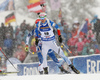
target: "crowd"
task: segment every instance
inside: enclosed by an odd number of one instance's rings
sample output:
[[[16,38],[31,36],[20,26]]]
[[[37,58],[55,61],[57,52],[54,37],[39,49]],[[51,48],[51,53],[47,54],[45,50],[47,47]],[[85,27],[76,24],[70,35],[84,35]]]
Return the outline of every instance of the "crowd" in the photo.
[[[26,55],[25,48],[25,44],[26,38],[28,34],[34,27],[35,26],[30,26],[28,23],[27,25],[25,20],[19,25],[21,26],[16,26],[15,30],[14,31],[13,26],[11,26],[10,22],[7,27],[6,25],[5,27],[4,23],[1,23],[0,30],[0,38],[1,36],[0,41],[0,45],[3,49],[4,50],[6,55],[8,58],[12,57],[16,57],[17,58],[22,62],[23,62],[27,54]],[[33,49],[35,44],[34,43],[35,39],[34,41],[34,35],[31,39],[30,43],[31,45],[30,49],[31,48],[32,51],[32,47]],[[34,48],[33,51],[36,51]]]
[[[54,21],[59,27],[60,28],[63,39],[63,43],[73,52],[71,53],[70,53],[65,49],[63,49],[66,56],[70,56],[87,55],[96,54],[100,54],[99,47],[98,43],[99,44],[100,43],[99,39],[100,19],[99,20],[97,16],[94,16],[94,18],[90,23],[88,19],[83,20],[86,21],[84,22],[88,21],[88,29],[87,34],[79,35],[78,34],[79,29],[81,26],[83,24],[78,21],[74,21],[73,25],[71,26],[70,27],[64,19],[61,20],[61,22],[57,23],[55,19]],[[27,53],[25,51],[25,44],[26,38],[28,34],[28,33],[32,31],[33,28],[34,30],[34,25],[32,26],[31,27],[28,23],[27,25],[25,20],[19,25],[21,26],[16,26],[15,30],[14,30],[12,25],[9,22],[8,26],[5,26],[4,23],[1,23],[0,30],[0,45],[3,49],[5,52],[8,58],[9,57],[14,57],[18,58],[22,63],[24,61],[27,55]],[[36,52],[35,40],[34,36],[32,36],[29,43],[30,45],[30,49],[32,52]]]
[[[62,33],[63,39],[64,37],[64,42],[62,43],[66,44],[66,45],[72,52],[73,53],[68,53],[66,52],[64,53],[68,56],[73,56],[84,55],[99,54],[100,54],[99,47],[100,42],[99,38],[100,34],[99,36],[100,28],[100,18],[99,20],[97,15],[96,14],[91,22],[89,22],[89,19],[85,19],[84,25],[78,21],[74,21],[73,25],[72,26],[71,28],[63,19],[59,24],[58,22],[58,24]],[[86,32],[87,31],[86,35],[85,33],[83,34],[80,29],[82,26],[85,26],[83,25],[87,26],[87,30],[86,27],[84,31]],[[85,24],[87,21],[87,25]],[[80,30],[80,34],[79,32]]]

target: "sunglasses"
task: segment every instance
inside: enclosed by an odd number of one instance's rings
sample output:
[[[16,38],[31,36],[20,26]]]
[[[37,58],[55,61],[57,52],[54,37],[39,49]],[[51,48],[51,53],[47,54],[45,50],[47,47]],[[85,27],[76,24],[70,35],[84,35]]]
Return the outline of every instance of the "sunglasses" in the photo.
[[[45,19],[46,16],[40,16],[38,17],[42,20]]]

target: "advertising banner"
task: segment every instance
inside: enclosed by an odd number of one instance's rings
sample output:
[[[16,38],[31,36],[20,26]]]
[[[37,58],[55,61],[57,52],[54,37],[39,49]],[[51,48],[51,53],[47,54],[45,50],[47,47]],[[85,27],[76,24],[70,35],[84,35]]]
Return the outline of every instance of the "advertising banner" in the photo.
[[[19,71],[22,71],[17,74],[18,76],[27,75],[38,75],[39,74],[38,67],[39,63],[33,63],[29,64],[18,64],[17,67]],[[52,61],[48,61],[48,64],[49,74],[55,74],[60,72],[60,71],[57,65]]]
[[[91,55],[89,56],[82,56],[74,57],[68,58],[72,61],[73,65],[77,68],[76,69],[80,71],[80,73],[87,74],[100,73],[100,55]],[[18,75],[35,75],[39,74],[38,67],[39,63],[34,63],[32,64],[18,64],[17,66],[19,70],[20,71],[22,72],[18,73]],[[56,64],[52,61],[48,61],[49,74],[55,74],[60,73],[60,69],[58,68],[57,64]],[[73,71],[68,67],[67,63],[66,63],[61,59],[59,60],[60,62],[66,70],[71,71],[73,74]]]
[[[100,55],[90,55],[92,56],[82,57],[78,57],[73,59],[73,63],[76,68],[81,72],[87,74],[85,73],[89,74],[93,73],[91,74],[96,73],[100,73]]]

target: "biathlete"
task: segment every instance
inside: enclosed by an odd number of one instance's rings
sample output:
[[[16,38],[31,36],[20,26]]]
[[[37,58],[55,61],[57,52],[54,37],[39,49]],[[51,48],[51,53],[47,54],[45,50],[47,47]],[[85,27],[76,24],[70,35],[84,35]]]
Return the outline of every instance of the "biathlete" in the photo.
[[[41,36],[40,33],[38,37],[39,42],[37,43],[36,41],[36,49],[39,61],[39,67],[38,67],[40,75],[41,74],[43,74],[43,63],[42,65],[43,61],[43,56],[41,52],[42,50]],[[64,69],[62,65],[56,57],[53,50],[51,49],[49,49],[48,52],[49,57],[53,58],[52,59],[57,65],[61,71],[61,72],[66,73],[70,73],[70,72]],[[27,51],[28,53],[29,49],[29,41],[30,37],[34,35],[35,37],[35,33],[34,28],[28,35],[26,39],[26,44],[25,51]],[[35,24],[38,24],[36,23],[40,21],[40,19],[37,19],[35,22]],[[48,74],[48,70],[47,72],[45,69],[44,74]]]
[[[62,39],[60,31],[58,27],[58,25],[51,21],[52,20],[47,19],[47,14],[43,12],[39,14],[39,17],[41,21],[39,21],[36,25],[35,31],[36,33],[36,42],[38,46],[39,39],[39,35],[41,35],[42,49],[43,63],[44,73],[45,71],[48,75],[47,59],[47,56],[48,52],[50,49],[54,51],[62,58],[63,58],[63,59],[75,73],[78,74],[80,73],[72,64],[70,60],[65,56],[63,51],[60,47],[56,45],[55,36],[54,32],[53,34],[53,29],[56,28],[58,33],[58,39],[60,43],[62,43]]]

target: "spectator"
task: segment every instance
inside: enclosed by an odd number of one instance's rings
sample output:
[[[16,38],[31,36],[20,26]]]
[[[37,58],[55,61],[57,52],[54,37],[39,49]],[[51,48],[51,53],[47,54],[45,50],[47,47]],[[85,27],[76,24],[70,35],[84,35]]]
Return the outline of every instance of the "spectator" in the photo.
[[[66,45],[67,37],[66,32],[67,34],[66,30],[67,32],[67,25],[68,24],[64,25],[64,29],[62,33],[62,36],[64,40],[63,41]]]
[[[0,26],[0,47],[3,47],[3,37],[2,28]]]
[[[21,45],[19,43],[17,46],[17,49],[14,54],[14,57],[17,58],[22,62],[25,60],[26,56],[26,54],[24,50],[23,50]]]
[[[77,39],[80,41],[76,43],[76,48],[78,55],[82,55],[82,51],[84,46],[84,43],[81,38]]]
[[[5,32],[6,34],[5,28],[6,28],[4,24],[5,23],[1,23],[1,31],[3,38],[4,41],[5,37]]]
[[[72,52],[72,54],[68,54],[71,56],[74,55],[72,56],[77,55],[73,52],[75,52],[75,45],[78,41],[78,38],[73,38],[73,37],[69,39],[67,43],[67,44],[69,47],[69,48]]]
[[[72,36],[75,37],[79,36],[79,32],[78,32],[80,25],[79,21],[74,21],[72,28]]]
[[[90,23],[92,24],[92,28],[93,32],[95,31],[94,26],[94,25],[97,21],[98,19],[98,15],[95,15],[93,19],[92,19]]]
[[[73,27],[77,30],[79,29],[80,25],[79,21],[74,21]]]
[[[93,40],[93,46],[95,50],[95,54],[100,54],[99,47],[99,46],[96,40]]]
[[[13,28],[9,22],[7,29],[6,27],[6,32],[9,32],[11,35],[11,39],[13,39]]]
[[[98,39],[97,41],[99,41],[99,31],[100,31],[99,28],[100,20],[96,18],[94,19],[98,20],[92,23],[95,25],[95,31],[97,34],[95,34],[93,33],[91,24],[89,24],[89,20],[87,18],[86,21],[88,21],[88,34],[84,35],[80,35],[81,33],[76,37],[75,37],[77,34],[78,30],[80,26],[80,23],[78,21],[74,21],[73,27],[71,29],[65,22],[63,18],[59,24],[58,22],[58,25],[61,31],[61,33],[63,37],[63,42],[67,47],[68,45],[69,49],[73,52],[71,53],[67,53],[65,49],[62,50],[64,50],[64,54],[67,56],[71,56],[84,55],[95,54],[93,53],[98,54],[100,54],[99,47],[98,43],[95,41],[95,35],[96,35],[96,39]],[[15,35],[14,37],[16,41],[16,49],[17,49],[14,56],[21,60],[23,63],[23,59],[24,60],[26,56],[26,52],[24,50],[25,46],[25,42],[27,34],[32,30],[32,28],[28,23],[27,25],[25,19],[21,24],[19,29],[18,26],[16,28],[13,35],[13,27],[10,24],[9,22],[8,27],[5,27],[3,23],[1,24],[0,31],[0,37],[1,35],[0,42],[0,46],[6,45],[7,46],[13,43],[14,46],[13,36],[14,35]],[[29,44],[31,44],[30,49],[32,52],[36,52],[36,49],[34,36],[32,36],[30,40]],[[13,53],[10,54],[9,49],[8,50],[6,49],[6,52],[9,52],[9,53],[6,53],[10,55]],[[9,32],[11,37],[7,37],[7,34],[10,35],[8,34]],[[54,19],[55,23],[57,22]],[[59,38],[57,37],[56,37],[57,39]],[[33,28],[35,28],[34,26]],[[81,37],[81,41],[80,39]],[[4,41],[4,45],[3,43]],[[7,43],[8,41],[9,43]],[[92,49],[91,47],[92,45]],[[18,45],[19,44],[21,45]]]
[[[25,44],[24,40],[21,41],[22,49],[25,50]]]
[[[89,45],[89,43],[86,43],[83,48],[82,53],[82,55],[88,55]]]
[[[86,43],[88,42],[87,35],[84,35],[83,42]]]
[[[99,41],[99,37],[100,27],[100,19],[97,19],[97,21],[94,25],[94,29],[96,33],[96,40]]]
[[[67,28],[66,37],[67,35],[66,40],[67,42],[72,36],[71,30],[67,25]]]
[[[20,28],[16,27],[15,32],[14,30],[15,35],[15,39],[16,39],[18,34],[19,34]]]
[[[87,43],[91,44],[92,40],[90,36],[87,40]]]
[[[89,55],[95,54],[94,53],[94,49],[90,49],[89,51]]]
[[[13,40],[10,38],[11,34],[10,33],[6,33],[6,39],[4,41],[4,45],[6,54],[8,57],[12,57],[13,51]]]
[[[32,31],[32,28],[29,23],[28,25],[27,23],[26,30],[28,29],[29,32]]]
[[[90,23],[96,24],[95,23],[97,22],[98,16],[99,15],[94,15],[94,17],[91,21]]]
[[[64,26],[65,21],[63,17],[61,20],[61,26]]]
[[[24,38],[24,33],[23,35],[22,31],[19,31],[18,35],[17,36],[17,44],[21,44],[21,42]]]
[[[94,39],[94,35],[92,30],[91,27],[90,27],[88,31],[87,37],[89,38],[90,37],[92,39]]]
[[[29,32],[29,30],[27,29],[25,30],[24,39],[24,43],[26,40],[26,38]]]
[[[77,35],[77,29],[73,27],[71,33],[73,38],[74,37]]]
[[[25,31],[27,26],[26,24],[26,20],[23,20],[22,24],[21,22],[20,28],[23,34],[24,34]]]

